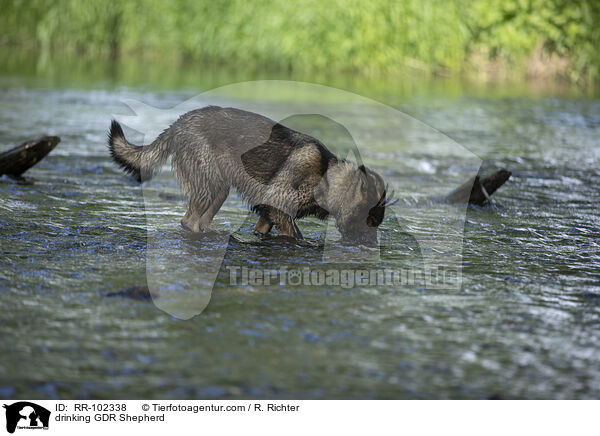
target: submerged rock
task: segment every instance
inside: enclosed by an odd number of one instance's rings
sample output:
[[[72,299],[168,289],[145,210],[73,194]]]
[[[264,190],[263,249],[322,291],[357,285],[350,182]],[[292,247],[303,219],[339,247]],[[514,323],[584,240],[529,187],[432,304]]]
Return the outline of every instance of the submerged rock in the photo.
[[[120,291],[112,292],[106,294],[107,297],[117,297],[128,298],[145,301],[150,301],[154,298],[158,298],[160,295],[151,293],[147,285],[135,285],[128,288],[124,289]]]
[[[470,179],[446,196],[445,201],[452,203],[462,203],[466,202],[477,205],[482,205],[487,202],[491,201],[490,196],[509,179],[512,173],[505,169],[501,169],[487,177],[482,178],[478,175]]]

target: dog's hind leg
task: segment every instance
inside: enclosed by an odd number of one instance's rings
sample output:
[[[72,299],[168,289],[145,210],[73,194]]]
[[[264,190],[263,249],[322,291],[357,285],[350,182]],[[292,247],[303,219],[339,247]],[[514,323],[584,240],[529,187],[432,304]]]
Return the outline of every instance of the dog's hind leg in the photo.
[[[210,226],[214,217],[220,209],[227,198],[230,190],[229,185],[221,189],[213,194],[213,200],[210,205],[207,211],[202,215],[201,220],[202,222],[206,222],[210,228]]]
[[[207,192],[196,193],[190,200],[188,210],[181,221],[183,227],[194,232],[210,229],[211,224],[214,217],[226,199],[229,193],[229,185],[213,193]]]
[[[210,221],[204,218],[204,213],[208,210],[210,205],[206,204],[199,200],[197,196],[195,196],[191,198],[190,197],[188,209],[181,221],[181,225],[185,228],[193,232],[199,232],[202,230],[206,230],[210,228]]]
[[[182,226],[194,232],[210,229],[211,224],[214,217],[228,196],[231,182],[224,177],[219,165],[206,144],[198,143],[192,151],[185,148],[173,155],[173,168],[183,190],[189,197],[188,210],[181,221]]]

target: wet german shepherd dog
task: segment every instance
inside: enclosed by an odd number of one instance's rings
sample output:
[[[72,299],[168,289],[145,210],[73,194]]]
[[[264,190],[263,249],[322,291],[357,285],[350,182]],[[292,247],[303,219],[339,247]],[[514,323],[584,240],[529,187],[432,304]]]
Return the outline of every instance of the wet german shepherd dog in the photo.
[[[322,219],[332,215],[344,240],[367,245],[376,245],[376,230],[383,220],[386,204],[386,187],[380,175],[362,165],[357,166],[334,155],[316,138],[296,131],[258,114],[238,109],[209,106],[185,113],[148,146],[136,146],[126,140],[121,126],[113,119],[108,140],[111,155],[115,162],[140,181],[148,180],[171,156],[173,170],[188,200],[188,209],[180,224],[194,232],[209,229],[213,218],[226,199],[233,185],[260,217],[254,229],[261,234],[267,234],[273,226],[283,235],[299,239],[303,238],[294,220],[307,216],[315,216]]]

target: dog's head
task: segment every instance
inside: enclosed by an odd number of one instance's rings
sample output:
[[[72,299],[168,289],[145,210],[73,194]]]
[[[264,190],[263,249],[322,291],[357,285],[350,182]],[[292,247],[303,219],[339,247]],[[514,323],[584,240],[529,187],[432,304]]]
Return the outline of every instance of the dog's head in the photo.
[[[324,176],[315,193],[315,198],[324,209],[334,216],[338,228],[344,240],[369,246],[377,246],[377,227],[383,222],[387,200],[386,186],[380,175],[362,165],[357,167],[347,162],[340,162],[331,166]]]

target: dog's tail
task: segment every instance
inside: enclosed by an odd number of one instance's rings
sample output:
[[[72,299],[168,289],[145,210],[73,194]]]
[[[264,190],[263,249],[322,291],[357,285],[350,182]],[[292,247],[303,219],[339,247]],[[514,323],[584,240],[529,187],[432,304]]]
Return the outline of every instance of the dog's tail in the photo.
[[[154,172],[158,170],[164,163],[167,159],[171,152],[170,142],[167,138],[167,131],[163,132],[153,143],[147,146],[139,146],[132,144],[126,140],[124,133],[119,123],[114,119],[111,124],[110,131],[108,135],[108,144],[111,155],[115,162],[128,173],[134,176],[138,181],[149,180]]]

